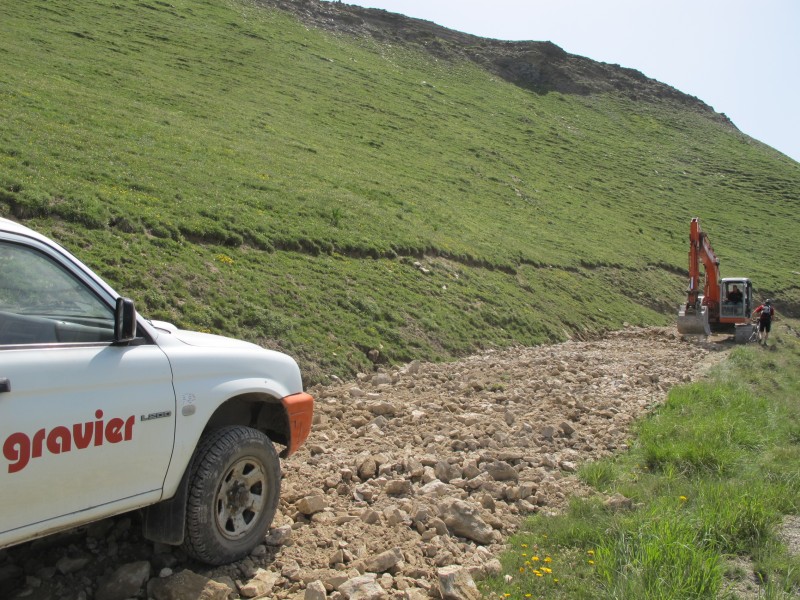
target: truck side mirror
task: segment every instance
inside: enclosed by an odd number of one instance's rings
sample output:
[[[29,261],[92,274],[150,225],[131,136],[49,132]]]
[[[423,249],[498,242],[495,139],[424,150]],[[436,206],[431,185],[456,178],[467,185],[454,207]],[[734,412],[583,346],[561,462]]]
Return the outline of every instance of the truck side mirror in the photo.
[[[132,342],[136,337],[136,330],[137,326],[136,319],[136,313],[133,301],[128,298],[120,297],[116,299],[114,330],[114,343],[118,344]]]

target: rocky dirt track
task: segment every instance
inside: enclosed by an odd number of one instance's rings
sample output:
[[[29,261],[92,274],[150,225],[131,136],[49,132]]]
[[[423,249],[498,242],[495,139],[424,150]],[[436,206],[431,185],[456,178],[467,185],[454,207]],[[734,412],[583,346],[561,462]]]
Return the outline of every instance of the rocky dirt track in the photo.
[[[683,342],[673,329],[629,328],[596,341],[563,343],[555,346],[488,351],[453,364],[412,363],[402,368],[357,376],[357,380],[309,390],[317,399],[315,426],[304,448],[285,462],[282,499],[270,536],[247,560],[213,570],[188,561],[178,549],[148,543],[140,537],[138,516],[129,515],[0,552],[0,597],[64,600],[97,600],[205,598],[467,598],[478,597],[472,580],[498,570],[504,540],[517,530],[525,516],[538,511],[559,511],[570,496],[591,493],[573,476],[579,465],[625,449],[631,423],[665,398],[669,387],[695,378],[722,356],[721,346]]]

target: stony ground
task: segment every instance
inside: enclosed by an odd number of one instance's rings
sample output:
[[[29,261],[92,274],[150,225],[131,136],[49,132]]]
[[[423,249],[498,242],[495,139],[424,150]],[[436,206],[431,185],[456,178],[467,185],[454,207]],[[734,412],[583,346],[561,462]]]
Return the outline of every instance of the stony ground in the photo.
[[[554,346],[491,351],[451,364],[412,363],[396,370],[361,375],[355,380],[309,390],[317,399],[315,425],[305,448],[284,462],[283,498],[269,538],[249,558],[214,570],[189,561],[178,549],[146,543],[139,534],[138,515],[127,515],[0,552],[0,598],[34,598],[38,600],[97,600],[207,598],[416,598],[442,597],[475,598],[473,579],[498,570],[504,540],[517,530],[525,516],[538,511],[559,511],[570,496],[591,493],[573,475],[580,464],[625,450],[630,424],[664,399],[670,386],[694,379],[725,354],[723,345],[683,342],[671,328],[626,329],[596,341],[566,343]]]

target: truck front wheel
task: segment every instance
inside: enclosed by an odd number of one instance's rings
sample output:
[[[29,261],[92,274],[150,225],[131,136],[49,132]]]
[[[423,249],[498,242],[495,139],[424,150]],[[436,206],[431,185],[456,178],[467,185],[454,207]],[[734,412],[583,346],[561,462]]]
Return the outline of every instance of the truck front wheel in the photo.
[[[228,426],[205,434],[198,445],[190,474],[186,516],[186,536],[182,547],[193,558],[212,565],[226,564],[244,557],[262,541],[274,517],[280,497],[280,461],[269,437],[259,431],[245,426]]]

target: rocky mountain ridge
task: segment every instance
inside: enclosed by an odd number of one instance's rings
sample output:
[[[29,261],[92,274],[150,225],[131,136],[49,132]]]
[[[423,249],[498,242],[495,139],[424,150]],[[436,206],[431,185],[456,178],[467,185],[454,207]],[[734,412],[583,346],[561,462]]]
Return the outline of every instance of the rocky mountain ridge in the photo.
[[[651,78],[634,69],[601,62],[568,53],[551,41],[505,41],[481,37],[449,29],[431,22],[379,9],[370,9],[344,3],[318,0],[256,0],[257,4],[290,12],[307,25],[346,35],[370,37],[381,43],[398,44],[421,48],[439,59],[448,61],[469,60],[511,83],[538,93],[556,92],[583,95],[614,92],[622,94],[632,99],[650,102],[665,100],[673,101],[686,108],[706,114],[709,118],[735,128],[726,115],[719,113],[699,99]]]

